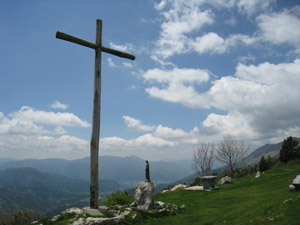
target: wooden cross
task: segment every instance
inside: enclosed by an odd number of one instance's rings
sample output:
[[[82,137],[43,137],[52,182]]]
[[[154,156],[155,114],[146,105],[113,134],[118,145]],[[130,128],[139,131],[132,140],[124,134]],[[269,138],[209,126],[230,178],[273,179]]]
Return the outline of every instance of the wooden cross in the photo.
[[[94,88],[93,111],[93,124],[91,137],[90,148],[90,208],[96,209],[99,205],[98,200],[98,163],[99,147],[100,125],[101,94],[101,55],[102,51],[121,57],[126,58],[133,60],[135,59],[135,56],[130,54],[112,49],[102,46],[102,20],[97,19],[96,24],[96,43],[92,43],[84,40],[58,31],[56,34],[56,38],[62,39],[68,41],[85,46],[91,48],[95,50],[95,59],[94,82]]]

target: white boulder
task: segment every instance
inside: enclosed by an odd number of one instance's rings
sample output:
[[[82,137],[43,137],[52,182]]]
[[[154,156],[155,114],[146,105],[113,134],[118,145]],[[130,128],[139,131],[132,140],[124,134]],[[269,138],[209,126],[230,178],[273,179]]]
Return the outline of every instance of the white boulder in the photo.
[[[180,188],[185,188],[188,186],[184,184],[177,184],[179,185],[175,185],[171,190],[170,188],[170,191],[174,191]]]
[[[223,177],[223,178],[219,180],[219,184],[222,185],[232,183],[234,182],[234,179],[228,176],[227,176]]]
[[[155,193],[154,184],[151,182],[143,181],[145,182],[140,182],[136,187],[135,189],[134,204],[139,210],[146,210],[151,208],[154,204],[154,199]]]

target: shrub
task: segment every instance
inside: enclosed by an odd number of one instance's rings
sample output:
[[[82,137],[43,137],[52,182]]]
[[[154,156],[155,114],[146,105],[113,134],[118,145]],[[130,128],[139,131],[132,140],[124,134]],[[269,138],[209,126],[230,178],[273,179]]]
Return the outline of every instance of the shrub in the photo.
[[[125,192],[117,191],[109,195],[103,200],[103,204],[106,206],[121,205],[128,205],[132,203],[134,201],[133,196],[124,191]]]
[[[26,210],[22,211],[17,211],[8,213],[4,215],[2,220],[0,220],[0,225],[18,225],[28,223],[30,223],[34,221],[39,220],[40,216],[40,214],[38,211],[30,210]]]
[[[196,186],[202,184],[202,181],[200,177],[195,177],[197,178],[192,179],[194,180],[188,185],[192,186]]]

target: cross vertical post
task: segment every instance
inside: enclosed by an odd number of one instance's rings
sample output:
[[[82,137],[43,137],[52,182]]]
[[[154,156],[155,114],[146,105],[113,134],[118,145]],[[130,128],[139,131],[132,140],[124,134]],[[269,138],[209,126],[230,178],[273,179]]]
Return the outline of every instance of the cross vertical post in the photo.
[[[98,190],[99,192],[98,181],[98,165],[99,147],[100,125],[101,98],[101,58],[102,50],[101,52],[102,40],[102,21],[97,19],[96,30],[96,45],[100,47],[95,49],[95,59],[94,82],[94,86],[93,109],[93,124],[91,137],[90,148],[90,208],[98,208],[98,201],[99,197]]]
[[[97,19],[96,24],[96,43],[92,43],[76,37],[57,31],[56,38],[68,41],[85,46],[91,48],[95,50],[94,90],[93,103],[93,121],[91,138],[90,145],[90,208],[96,209],[99,205],[99,184],[98,168],[99,148],[100,126],[100,121],[101,99],[101,57],[102,51],[108,53],[121,57],[126,58],[133,60],[135,59],[135,56],[128,53],[112,49],[102,46],[102,20]]]

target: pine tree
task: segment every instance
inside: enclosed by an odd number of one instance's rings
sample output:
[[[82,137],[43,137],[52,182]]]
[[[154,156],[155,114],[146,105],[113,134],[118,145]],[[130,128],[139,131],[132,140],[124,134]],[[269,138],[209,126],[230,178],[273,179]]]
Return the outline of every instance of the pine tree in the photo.
[[[259,163],[259,171],[263,172],[264,171],[268,170],[269,168],[269,164],[267,160],[266,160],[264,156],[262,156]]]
[[[279,157],[280,161],[285,162],[285,163],[291,160],[291,159],[295,159],[298,157],[299,153],[299,148],[297,148],[298,144],[299,143],[297,139],[292,138],[291,136],[284,140],[284,141],[280,151],[280,155]]]

